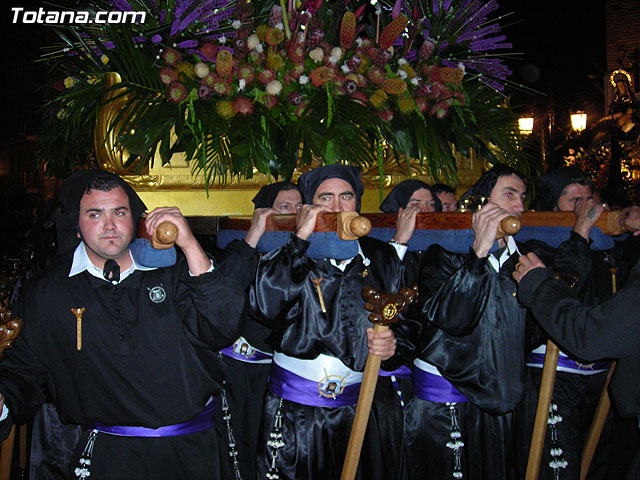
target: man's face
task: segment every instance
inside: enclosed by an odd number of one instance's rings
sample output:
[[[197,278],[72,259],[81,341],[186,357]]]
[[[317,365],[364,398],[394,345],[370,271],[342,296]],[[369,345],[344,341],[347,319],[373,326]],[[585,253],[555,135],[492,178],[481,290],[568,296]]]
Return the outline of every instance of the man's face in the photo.
[[[523,203],[526,198],[526,187],[523,181],[516,175],[508,175],[499,177],[490,195],[490,201],[496,204],[514,216],[519,218],[524,209]]]
[[[79,225],[80,232],[79,236],[85,243],[89,257],[96,266],[102,268],[106,259],[121,260],[128,260],[128,247],[134,235],[134,227],[131,215],[128,196],[121,187],[117,187],[107,192],[94,190],[84,194],[80,202]]]
[[[331,178],[322,182],[318,187],[314,195],[313,202],[314,205],[324,205],[329,207],[331,212],[356,211],[356,197],[352,187],[347,181],[337,178]]]
[[[589,186],[574,183],[566,186],[559,197],[557,205],[554,209],[554,211],[573,211],[577,200],[582,199],[589,199],[593,198],[593,192]]]
[[[302,204],[302,198],[300,192],[296,189],[289,190],[280,190],[273,203],[272,207],[277,210],[281,214],[296,214]]]
[[[413,207],[417,208],[419,212],[435,212],[435,201],[430,191],[424,188],[420,188],[414,192],[407,203],[407,207]]]
[[[442,210],[446,212],[451,211],[457,211],[457,201],[454,193],[446,192],[439,192],[437,195],[440,200],[442,204]]]

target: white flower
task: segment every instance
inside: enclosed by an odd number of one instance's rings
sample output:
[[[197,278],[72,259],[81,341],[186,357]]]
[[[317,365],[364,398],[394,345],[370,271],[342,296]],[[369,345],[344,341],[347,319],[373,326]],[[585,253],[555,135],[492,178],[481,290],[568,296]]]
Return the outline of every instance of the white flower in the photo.
[[[406,71],[401,69],[402,70],[398,70],[398,74],[401,79],[405,79],[407,78],[407,74]]]
[[[360,47],[362,46],[363,42],[362,38],[358,37],[355,41],[357,46]]]
[[[338,60],[337,58],[333,56],[329,56],[328,60],[330,63],[335,65],[336,64]]]
[[[318,63],[322,61],[324,57],[324,52],[322,48],[318,47],[309,52],[309,56],[314,62]]]
[[[417,86],[418,86],[421,79],[421,77],[413,77],[410,81],[412,85]]]
[[[278,23],[274,25],[274,28],[276,28],[282,31],[283,29],[284,31],[284,26],[282,22],[278,22]]]
[[[307,84],[309,80],[309,77],[305,75],[301,75],[299,78],[299,83],[302,85]]]
[[[345,64],[344,63],[341,67],[341,69],[345,74],[349,72],[350,72],[350,68]]]
[[[330,54],[331,56],[336,58],[338,62],[342,57],[343,53],[343,52],[341,48],[339,47],[335,47],[331,49]]]
[[[236,30],[240,28],[242,24],[243,23],[239,20],[234,20],[232,23],[232,28],[234,28]]]
[[[219,43],[221,44],[225,44],[227,40],[227,37],[223,35],[222,36],[218,38]]]
[[[407,60],[403,58],[400,58],[398,61],[398,65],[401,66],[407,64]]]
[[[195,64],[194,69],[195,74],[200,78],[205,78],[210,72],[209,66],[205,63],[203,62],[199,62]]]
[[[254,34],[249,35],[247,39],[247,46],[249,50],[254,50],[260,43],[260,41],[258,35],[254,33]]]
[[[246,80],[242,78],[242,79],[239,80],[238,87],[238,91],[243,91],[246,85]]]
[[[275,95],[279,94],[282,90],[283,86],[281,82],[277,80],[273,80],[267,84],[265,88],[266,92],[271,95]]]
[[[463,72],[463,76],[466,72],[466,67],[464,63],[463,62],[459,62],[458,64],[458,68]]]
[[[255,51],[260,53],[263,52],[263,47],[262,43],[257,43],[259,44],[255,47]]]

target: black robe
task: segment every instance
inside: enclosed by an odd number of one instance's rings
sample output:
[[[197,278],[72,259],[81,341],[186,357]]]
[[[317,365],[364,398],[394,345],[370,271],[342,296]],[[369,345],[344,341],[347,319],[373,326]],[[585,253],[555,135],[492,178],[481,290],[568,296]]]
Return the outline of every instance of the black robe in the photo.
[[[258,437],[262,415],[266,386],[270,368],[270,363],[254,363],[246,362],[221,354],[220,358],[225,367],[225,378],[223,384],[223,395],[228,404],[229,410],[225,413],[221,407],[216,412],[216,420],[220,429],[226,432],[226,441],[224,445],[228,450],[228,470],[234,473],[234,456],[241,477],[246,480],[255,478]],[[254,279],[259,258],[258,252],[242,240],[233,240],[220,254],[220,269],[224,275],[237,280],[246,289]],[[248,320],[241,334],[251,346],[267,353],[272,353],[272,349],[267,342],[272,330],[258,321],[247,311]]]
[[[640,383],[637,378],[640,366],[640,262],[636,262],[624,286],[611,299],[594,307],[584,306],[579,300],[575,299],[572,291],[566,284],[551,277],[548,269],[535,269],[528,273],[521,281],[518,294],[522,302],[531,308],[536,319],[555,342],[568,352],[589,361],[594,361],[604,358],[619,358],[609,389],[613,405],[622,416],[634,417],[636,423],[640,418]],[[640,450],[631,465],[626,478],[630,480],[640,478]],[[612,326],[612,319],[617,321]]]
[[[374,239],[363,238],[359,240],[364,255],[371,261],[367,266],[360,255],[354,257],[343,272],[331,264],[329,260],[314,260],[305,256],[309,243],[294,236],[286,245],[262,257],[255,283],[250,290],[250,305],[274,331],[271,341],[274,350],[299,359],[315,359],[320,353],[337,358],[352,370],[363,371],[368,354],[366,328],[371,326],[362,295],[363,286],[368,285],[385,292],[394,292],[400,289],[398,259],[395,250],[389,245]],[[284,400],[269,392],[266,397],[261,436],[262,452],[258,459],[259,478],[264,478],[271,460],[266,444],[274,423],[274,418],[282,400],[282,429],[285,445],[279,449],[276,464],[281,479],[337,479],[340,475],[356,406],[328,407],[314,407]],[[360,462],[358,479],[389,479],[394,471],[395,459],[389,459],[374,414],[369,420]],[[322,277],[321,286],[327,313],[322,313],[316,288],[310,279]],[[390,362],[382,365],[392,370],[397,366]]]
[[[72,253],[61,257],[29,282],[21,299],[20,311],[24,319],[24,330],[0,364],[0,390],[5,396],[11,417],[1,425],[6,432],[12,423],[26,422],[47,398],[52,398],[64,423],[84,426],[84,431],[76,447],[75,461],[82,452],[93,424],[140,426],[151,428],[185,422],[198,415],[209,398],[220,392],[221,368],[215,351],[231,342],[239,335],[245,298],[236,284],[215,271],[190,278],[183,256],[176,266],[149,271],[135,271],[116,286],[85,272],[69,277]],[[210,430],[187,435],[149,439],[98,434],[93,452],[91,478],[149,478],[172,479],[178,476],[220,479],[215,430]],[[86,308],[82,318],[82,350],[76,350],[76,319],[70,308]],[[160,286],[166,294],[166,299],[157,303],[151,300],[150,290]]]
[[[608,372],[586,375],[557,371],[551,400],[555,412],[562,420],[547,428],[539,475],[540,480],[554,480],[555,474],[550,464],[554,458],[550,452],[552,448],[562,448],[560,457],[567,463],[558,470],[561,478],[577,478],[580,474],[582,451],[593,420]],[[588,241],[573,231],[570,238],[564,242],[543,262],[570,282],[573,295],[585,305],[597,305],[611,298],[614,278],[618,289],[624,284],[631,266],[638,259],[638,237],[631,237],[623,242],[617,242],[614,248],[607,250],[590,250]],[[635,422],[620,417],[614,408],[607,419],[589,470],[589,480],[616,478],[622,477],[638,447],[638,434]],[[526,367],[524,397],[517,411],[517,443],[519,476],[523,477],[526,469],[536,411],[542,372],[542,368]],[[547,343],[548,337],[531,316],[527,321],[526,347],[528,352]],[[591,364],[578,357],[572,356],[580,364]]]
[[[414,396],[408,404],[406,414],[406,445],[410,479],[428,478],[452,478],[456,461],[453,451],[447,444],[451,442],[452,422],[457,422],[463,444],[459,468],[465,479],[513,478],[514,459],[512,413],[521,397],[523,388],[522,377],[523,372],[525,311],[516,300],[516,285],[511,276],[519,255],[513,252],[497,273],[486,258],[478,258],[472,250],[469,254],[454,254],[435,244],[424,254],[420,277],[421,329],[418,344],[418,358],[436,367],[443,377],[470,401],[453,404],[425,401]],[[521,254],[530,250],[518,243]]]

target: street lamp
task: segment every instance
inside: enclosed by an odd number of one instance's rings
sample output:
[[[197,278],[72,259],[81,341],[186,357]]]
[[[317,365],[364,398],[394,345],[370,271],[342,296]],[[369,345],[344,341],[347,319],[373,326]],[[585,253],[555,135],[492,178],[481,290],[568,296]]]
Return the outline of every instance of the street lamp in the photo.
[[[528,135],[533,132],[534,122],[534,118],[530,116],[523,116],[518,119],[518,126],[519,130],[522,135]]]
[[[570,115],[572,128],[579,133],[585,130],[587,122],[587,113],[580,111],[577,112]]]

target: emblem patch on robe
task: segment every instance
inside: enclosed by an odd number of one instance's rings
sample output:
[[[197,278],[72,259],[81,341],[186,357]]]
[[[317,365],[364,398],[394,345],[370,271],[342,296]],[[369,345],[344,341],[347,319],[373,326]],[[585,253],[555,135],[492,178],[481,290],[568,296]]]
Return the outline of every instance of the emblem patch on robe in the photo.
[[[149,297],[151,301],[155,303],[159,303],[163,302],[166,298],[166,293],[162,285],[160,285],[149,289]]]
[[[233,346],[234,352],[239,355],[243,356],[247,358],[250,358],[254,356],[256,351],[250,344],[243,339],[238,339]]]
[[[338,395],[342,394],[345,387],[345,377],[338,375],[332,374],[334,375],[328,374],[322,379],[318,383],[319,394],[324,397],[335,399]]]

